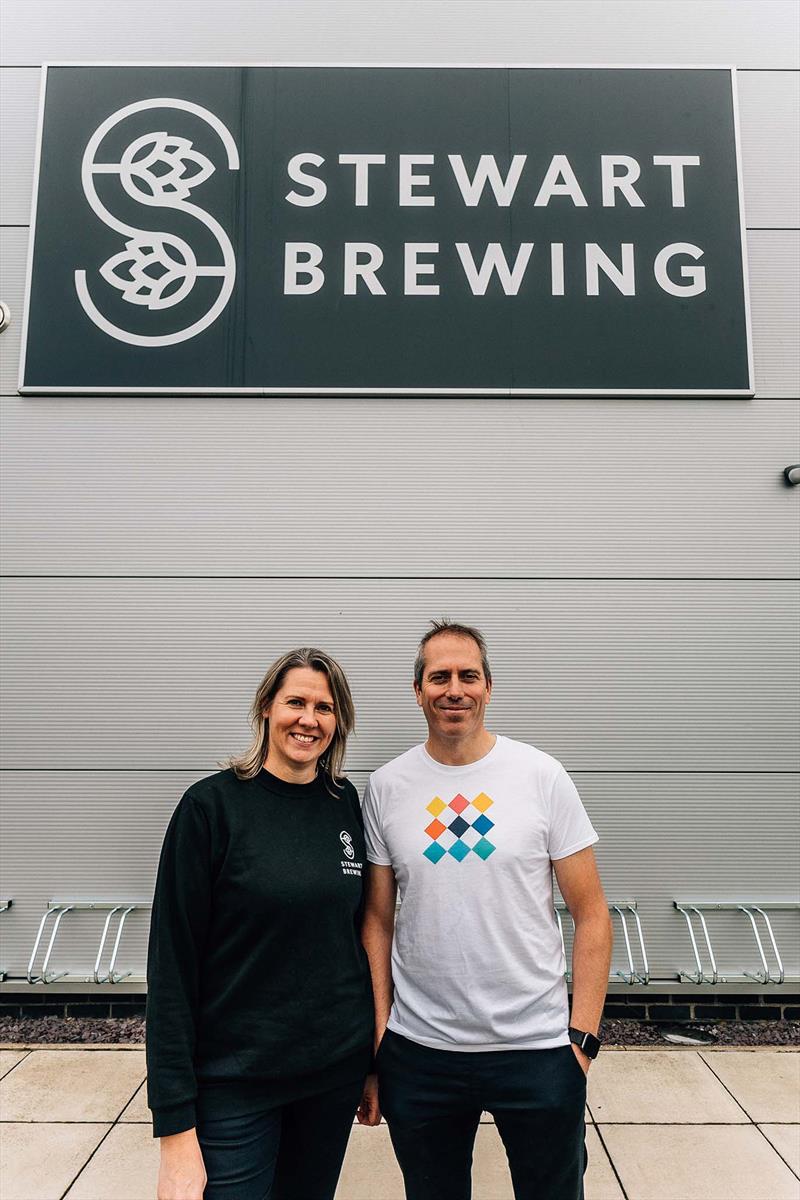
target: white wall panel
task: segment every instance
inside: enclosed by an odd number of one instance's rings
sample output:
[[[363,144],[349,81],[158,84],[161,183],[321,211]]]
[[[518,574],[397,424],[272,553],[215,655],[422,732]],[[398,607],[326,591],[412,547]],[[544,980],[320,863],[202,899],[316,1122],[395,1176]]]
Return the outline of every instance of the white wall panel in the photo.
[[[2,63],[34,65],[42,61],[99,59],[136,60],[317,61],[455,62],[512,61],[598,63],[730,63],[753,68],[799,67],[797,8],[793,0],[761,0],[756,4],[735,0],[546,0],[396,0],[391,4],[368,4],[361,0],[229,0],[224,9],[209,0],[141,0],[137,5],[109,4],[103,0],[77,0],[67,6],[59,0],[5,0]]]
[[[0,225],[14,224],[27,225],[30,220],[41,72],[37,69],[16,69],[0,69],[0,154],[2,158],[2,171],[0,175]]]
[[[748,226],[758,228],[796,228],[800,226],[800,72],[758,72],[737,73],[745,215]]]
[[[797,771],[800,730],[798,586],[791,582],[334,580],[54,580],[8,579],[3,586],[5,640],[2,766],[9,768],[212,768],[217,760],[246,743],[245,711],[267,664],[294,644],[319,644],[341,659],[354,687],[359,719],[351,759],[353,769],[371,769],[419,739],[423,726],[409,683],[414,646],[431,616],[445,614],[483,627],[491,647],[496,684],[491,724],[513,737],[537,742],[574,770]]]
[[[748,235],[750,287],[756,394],[762,397],[790,396],[796,399],[800,394],[800,339],[797,335],[800,321],[800,231],[750,231]]]
[[[800,490],[785,487],[781,470],[799,457],[800,409],[796,401],[688,400],[356,400],[7,397],[1,401],[0,522],[5,573],[40,575],[290,575],[308,573],[338,576],[649,576],[792,577],[800,573]],[[453,520],[446,496],[464,497],[467,519]],[[302,482],[298,481],[298,438],[302,441]]]
[[[738,74],[743,181],[747,224],[754,227],[783,228],[800,226],[800,72],[746,71]],[[33,67],[0,70],[0,141],[4,166],[0,182],[0,224],[25,224],[29,222],[35,150],[36,117],[39,102],[40,72]]]
[[[751,231],[748,236],[748,254],[750,266],[750,286],[755,362],[756,395],[765,398],[800,396],[800,344],[796,336],[800,305],[797,283],[800,278],[800,231],[784,231]],[[0,228],[0,294],[11,306],[15,322],[0,338],[0,395],[14,394],[17,390],[19,347],[28,233],[26,229]]]
[[[608,898],[638,900],[654,976],[669,977],[694,965],[684,920],[672,907],[673,898],[720,900],[786,900],[794,896],[797,882],[785,846],[800,839],[800,809],[797,804],[797,776],[776,774],[598,773],[578,771],[573,775],[600,838],[596,853]],[[49,900],[150,900],[162,836],[171,812],[185,788],[205,771],[166,772],[28,771],[2,773],[6,818],[0,861],[0,895],[13,898],[13,908],[3,915],[3,951],[0,967],[16,975],[24,974],[38,924]],[[52,964],[55,969],[91,969],[102,926],[103,916],[84,913],[65,917]],[[721,968],[734,973],[756,966],[756,950],[745,916],[709,917]],[[132,918],[124,936],[119,966],[143,974],[148,920],[144,912]],[[774,919],[788,973],[800,972],[799,915],[782,914]],[[623,940],[618,930],[614,967],[625,965]],[[367,773],[352,772],[353,782],[362,792]]]

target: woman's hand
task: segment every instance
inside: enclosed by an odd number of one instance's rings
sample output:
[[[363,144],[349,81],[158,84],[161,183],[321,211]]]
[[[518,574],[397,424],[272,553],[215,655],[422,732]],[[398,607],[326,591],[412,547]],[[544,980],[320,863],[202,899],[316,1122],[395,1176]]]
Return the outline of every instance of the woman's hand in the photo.
[[[187,1131],[161,1138],[161,1155],[157,1191],[157,1200],[202,1200],[207,1178],[202,1156],[195,1128]]]
[[[357,1120],[359,1124],[369,1126],[376,1126],[380,1123],[381,1117],[378,1100],[378,1081],[377,1074],[371,1074],[366,1077],[361,1101],[357,1110]]]

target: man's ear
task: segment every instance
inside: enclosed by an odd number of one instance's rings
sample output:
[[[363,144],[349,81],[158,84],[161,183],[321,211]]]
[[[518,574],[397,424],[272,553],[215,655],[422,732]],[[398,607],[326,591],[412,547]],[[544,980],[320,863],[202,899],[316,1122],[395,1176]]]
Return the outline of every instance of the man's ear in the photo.
[[[416,700],[418,706],[422,707],[421,690],[415,679],[413,682],[413,688]]]
[[[487,704],[491,701],[492,691],[492,681],[488,681],[486,686],[487,694],[487,698],[486,702]]]

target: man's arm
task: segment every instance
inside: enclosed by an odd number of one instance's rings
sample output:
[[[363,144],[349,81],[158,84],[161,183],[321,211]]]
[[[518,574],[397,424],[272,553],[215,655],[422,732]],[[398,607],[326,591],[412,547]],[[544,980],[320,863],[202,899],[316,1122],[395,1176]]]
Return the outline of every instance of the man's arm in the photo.
[[[367,873],[367,894],[361,936],[369,961],[374,998],[375,1016],[375,1049],[379,1046],[386,1028],[392,1003],[391,950],[395,916],[396,884],[393,869],[389,866],[370,864]]]
[[[572,960],[573,987],[571,1025],[586,1032],[597,1034],[607,991],[613,936],[611,920],[597,869],[593,849],[589,847],[553,863],[559,887],[575,924]],[[573,1044],[573,1048],[584,1070],[588,1070],[591,1060]]]

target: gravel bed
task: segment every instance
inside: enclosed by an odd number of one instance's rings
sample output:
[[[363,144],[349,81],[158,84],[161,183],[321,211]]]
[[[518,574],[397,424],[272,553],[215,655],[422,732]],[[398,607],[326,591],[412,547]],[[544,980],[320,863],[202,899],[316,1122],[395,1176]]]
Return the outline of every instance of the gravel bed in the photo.
[[[668,1034],[691,1038],[697,1033],[698,1043],[734,1046],[800,1046],[800,1021],[746,1021],[692,1022],[677,1025],[621,1019],[603,1021],[600,1032],[603,1040],[610,1044],[628,1046],[667,1046],[671,1040]],[[0,1043],[62,1043],[89,1044],[144,1043],[146,1021],[140,1016],[120,1018],[66,1017],[6,1017],[0,1018]]]

